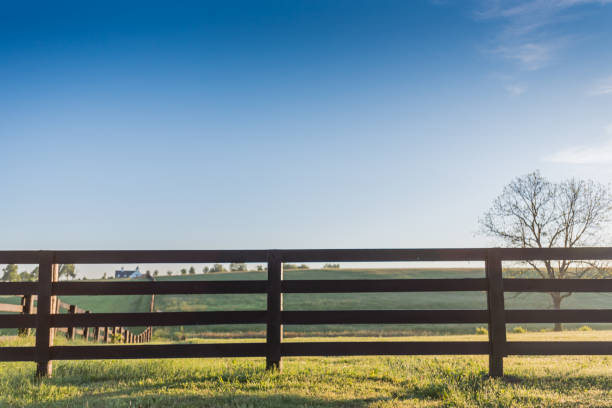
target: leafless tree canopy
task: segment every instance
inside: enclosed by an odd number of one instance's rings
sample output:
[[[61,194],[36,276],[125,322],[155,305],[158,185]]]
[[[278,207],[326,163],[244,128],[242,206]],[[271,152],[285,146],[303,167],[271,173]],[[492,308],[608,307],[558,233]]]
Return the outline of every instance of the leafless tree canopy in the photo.
[[[596,245],[601,242],[602,227],[608,223],[612,201],[607,187],[590,181],[572,179],[559,183],[553,183],[543,178],[538,171],[522,177],[517,178],[505,187],[503,193],[495,199],[493,205],[480,221],[481,226],[486,234],[498,239],[506,246],[543,248],[544,247],[567,247]]]
[[[604,228],[609,221],[612,202],[608,187],[591,181],[571,179],[558,183],[551,182],[542,177],[538,171],[517,178],[505,187],[502,193],[479,221],[483,233],[496,239],[502,246],[539,248],[556,247],[599,246],[608,240],[603,237]],[[528,262],[533,271],[537,272],[542,278],[556,279],[591,277],[590,278],[609,276],[609,269],[592,262],[550,261]],[[551,293],[554,308],[559,308],[562,299],[572,294]]]

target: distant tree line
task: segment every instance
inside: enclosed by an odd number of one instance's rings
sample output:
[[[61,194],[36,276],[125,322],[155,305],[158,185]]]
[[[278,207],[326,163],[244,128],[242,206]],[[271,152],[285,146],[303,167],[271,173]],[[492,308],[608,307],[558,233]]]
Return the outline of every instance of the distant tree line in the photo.
[[[252,271],[263,272],[267,272],[267,265],[263,265],[259,264],[254,266],[250,266],[245,263],[231,263],[228,265],[218,263],[211,266],[204,266],[200,272],[193,266],[186,268],[181,268],[178,272],[170,270],[166,270],[166,276],[178,276],[195,275],[199,273],[204,274],[232,272],[247,272]],[[284,263],[283,266],[285,270],[310,270],[309,266],[305,264],[300,264]],[[145,274],[148,276],[156,277],[160,276],[160,270],[146,270]],[[340,264],[327,263],[323,267],[323,269],[336,269],[340,268]],[[113,277],[104,273],[101,279],[112,279]],[[65,276],[75,277],[69,274]]]
[[[18,271],[18,265],[14,264],[7,264],[2,270],[2,276],[0,280],[5,282],[28,281],[38,281],[39,267],[37,266],[30,271]],[[60,264],[58,274],[60,279],[65,278],[72,279],[76,279],[76,269],[74,264]]]

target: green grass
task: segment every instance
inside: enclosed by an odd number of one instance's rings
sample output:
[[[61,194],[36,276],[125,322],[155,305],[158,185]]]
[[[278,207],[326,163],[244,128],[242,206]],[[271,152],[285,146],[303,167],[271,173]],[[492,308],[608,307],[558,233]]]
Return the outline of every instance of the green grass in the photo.
[[[284,310],[313,310],[390,309],[486,309],[486,294],[482,292],[428,292],[424,293],[369,293],[347,294],[284,294]],[[392,324],[388,325],[324,325],[284,326],[287,336],[316,336],[351,335],[382,336],[424,334],[464,334],[473,333],[480,324],[403,325]],[[285,272],[285,279],[378,279],[443,278],[473,278],[484,277],[484,271],[480,269],[342,269],[338,270],[290,270]],[[161,311],[262,310],[266,308],[265,294],[249,295],[156,295],[156,309]],[[113,312],[148,311],[150,296],[71,296],[61,298],[64,302],[77,304],[82,308],[97,312]],[[176,339],[197,334],[204,337],[245,336],[264,336],[265,325],[215,325],[211,326],[193,326],[156,328],[156,335]],[[159,277],[159,281],[172,280],[266,280],[266,272],[245,272],[189,275],[185,276]],[[506,308],[522,308],[545,309],[550,307],[550,297],[544,293],[515,294],[506,293]],[[563,301],[563,308],[609,308],[611,294],[577,293]],[[551,324],[528,324],[522,326],[531,331],[550,328]],[[612,329],[612,324],[592,324],[593,329]],[[568,329],[576,329],[584,324],[565,324]],[[14,297],[10,303],[18,303],[18,299]],[[9,334],[6,330],[0,334]]]
[[[0,406],[23,407],[453,407],[612,407],[612,357],[510,357],[505,359],[506,379],[491,379],[487,377],[487,358],[483,356],[424,356],[409,357],[284,358],[282,372],[266,372],[263,358],[132,360],[54,362],[54,377],[40,381],[34,380],[34,363],[0,363]],[[611,340],[612,331],[508,334],[509,340]],[[486,340],[484,335],[458,335],[426,338],[435,341]],[[15,339],[0,345],[31,343],[32,339]],[[329,338],[314,338],[310,341],[329,340]],[[424,340],[417,336],[406,340]],[[193,342],[208,342],[213,341],[197,339]]]
[[[301,294],[284,294],[284,310],[425,309],[486,309],[486,292],[423,292],[417,293]],[[398,324],[380,325],[298,325],[284,326],[287,336],[351,335],[382,336],[424,334],[447,334],[474,333],[479,324],[402,325]],[[290,270],[285,272],[285,279],[293,280],[308,279],[382,279],[439,278],[484,278],[484,271],[479,269],[342,269],[338,270]],[[266,308],[266,299],[263,295],[162,295],[156,297],[156,308],[163,311],[262,310]],[[171,327],[158,329],[160,335],[176,338],[184,333],[189,334],[199,333],[203,336],[248,335],[265,335],[264,325],[217,325],[213,326],[199,326]],[[544,293],[515,294],[506,293],[506,307],[520,309],[550,309],[550,296]],[[564,301],[563,308],[609,308],[611,298],[609,294],[577,293]],[[266,280],[266,272],[245,272],[187,276],[163,277],[158,280],[196,279],[201,280]],[[550,328],[551,324],[529,324],[523,326],[530,331]],[[612,329],[612,324],[590,325],[597,329]],[[578,328],[584,324],[570,324],[564,326],[570,329]]]

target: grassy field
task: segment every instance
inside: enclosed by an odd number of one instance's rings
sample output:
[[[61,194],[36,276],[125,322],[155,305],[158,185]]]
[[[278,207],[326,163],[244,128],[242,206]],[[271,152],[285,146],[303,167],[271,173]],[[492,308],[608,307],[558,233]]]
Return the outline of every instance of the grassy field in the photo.
[[[284,310],[417,309],[486,309],[486,294],[482,292],[428,292],[424,293],[372,293],[350,294],[284,294]],[[475,332],[477,324],[403,325],[333,325],[285,326],[286,336],[316,336],[351,335],[382,336],[424,334],[467,334]],[[469,278],[484,277],[484,271],[479,269],[342,269],[338,270],[289,270],[285,272],[285,279],[356,279]],[[263,310],[266,306],[265,294],[249,295],[156,295],[156,309],[162,311]],[[83,308],[97,312],[107,312],[148,311],[150,296],[72,296],[61,298],[64,302],[76,304]],[[217,325],[213,326],[192,326],[156,328],[156,335],[175,339],[192,336],[196,333],[204,337],[225,336],[262,336],[266,327],[262,325]],[[550,307],[550,298],[546,293],[516,294],[506,293],[506,308],[524,308],[545,309]],[[184,276],[160,277],[157,280],[266,280],[266,272],[200,274]],[[563,308],[608,308],[612,299],[609,294],[576,293],[564,301]],[[531,332],[550,328],[550,324],[522,325]],[[589,325],[597,329],[612,329],[612,324]],[[567,328],[578,328],[584,324],[569,324]],[[13,298],[10,302],[17,303],[19,299]],[[0,302],[6,302],[7,298],[3,298]]]
[[[21,407],[292,407],[601,407],[612,406],[612,357],[507,357],[505,361],[507,378],[490,380],[487,376],[487,358],[483,356],[425,356],[414,357],[285,358],[283,372],[266,372],[262,358],[218,359],[190,359],[54,362],[54,377],[40,381],[34,380],[34,363],[0,363],[0,406]],[[611,340],[612,331],[509,334],[509,340]],[[470,335],[427,337],[434,341],[486,340],[486,336]],[[32,343],[32,338],[3,341],[0,345]],[[208,342],[212,340],[196,339],[192,342]],[[424,340],[417,336],[404,340]],[[311,337],[310,341],[329,340]]]
[[[150,301],[151,297],[148,295],[135,295],[131,296],[65,296],[61,297],[62,301],[70,304],[74,304],[84,309],[99,313],[106,312],[148,312],[150,307]],[[20,298],[15,296],[0,296],[0,303],[16,304],[20,304]],[[18,331],[15,329],[0,329],[0,335],[14,335]],[[142,328],[137,327],[133,328],[134,333],[139,333]]]

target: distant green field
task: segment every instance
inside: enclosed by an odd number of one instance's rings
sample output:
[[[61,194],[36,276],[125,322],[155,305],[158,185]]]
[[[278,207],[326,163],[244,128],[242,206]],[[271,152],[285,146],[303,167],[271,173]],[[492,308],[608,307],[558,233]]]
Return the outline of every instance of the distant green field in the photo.
[[[284,310],[427,309],[486,309],[486,292],[425,292],[421,293],[369,293],[347,294],[284,294]],[[356,335],[383,336],[419,334],[474,333],[477,324],[403,325],[285,325],[285,335]],[[289,270],[285,272],[285,279],[293,280],[306,279],[378,279],[443,278],[471,278],[484,277],[484,271],[480,269],[343,269],[339,270]],[[266,306],[265,294],[249,295],[156,295],[156,309],[160,311],[210,311],[233,310],[264,310]],[[82,308],[97,312],[111,312],[148,311],[150,296],[72,296],[61,298],[64,302],[77,304]],[[264,325],[215,325],[209,326],[161,327],[156,329],[156,335],[172,338],[199,335],[204,337],[231,336],[256,336],[265,334]],[[506,307],[517,309],[550,309],[550,297],[544,293],[520,294],[506,293]],[[159,277],[158,280],[266,280],[266,272],[244,272],[188,275],[184,276]],[[563,308],[612,308],[612,297],[606,294],[576,293],[563,302]],[[550,324],[521,325],[531,331],[551,328]],[[612,324],[590,324],[595,329],[612,329]],[[566,328],[577,328],[584,324],[567,324]]]
[[[83,309],[101,313],[102,312],[148,312],[150,307],[150,302],[151,296],[147,295],[136,295],[134,296],[63,296],[60,298],[63,302],[76,305]],[[20,304],[20,298],[15,296],[0,296],[0,303],[16,304]],[[11,335],[16,334],[16,329],[0,329],[0,335]],[[139,333],[142,328],[133,328],[134,333]]]

